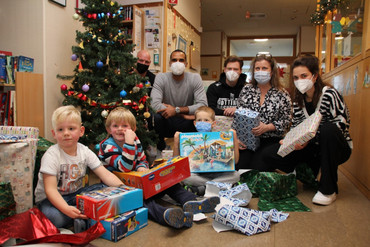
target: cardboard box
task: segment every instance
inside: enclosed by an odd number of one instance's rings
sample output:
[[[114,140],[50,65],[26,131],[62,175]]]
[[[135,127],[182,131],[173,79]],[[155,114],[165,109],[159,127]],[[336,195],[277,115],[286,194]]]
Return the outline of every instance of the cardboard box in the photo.
[[[260,143],[260,139],[252,133],[252,128],[253,128],[259,125],[260,121],[259,113],[246,108],[238,108],[235,112],[234,117],[233,128],[236,130],[238,139],[244,144],[246,145],[247,149],[253,150],[254,151],[259,147]]]
[[[107,187],[100,190],[92,191],[81,194],[76,196],[77,208],[84,214],[88,217],[97,221],[109,218],[125,212],[139,208],[143,206],[143,194],[141,189],[139,189],[123,185],[119,187]]]
[[[143,189],[144,198],[146,199],[151,197],[181,181],[185,179],[190,176],[189,161],[187,157],[181,157],[177,156],[145,172],[139,172],[135,171],[126,173],[122,172],[118,172],[114,171],[113,173],[121,179],[126,185],[131,186],[138,188]]]
[[[130,211],[104,220],[100,221],[105,229],[107,231],[101,236],[102,238],[116,242],[122,239],[143,228],[148,225],[148,208],[141,208],[134,211]],[[89,227],[93,226],[97,221],[89,218]]]
[[[321,121],[322,117],[321,113],[317,110],[316,112],[307,118],[297,126],[289,131],[286,135],[283,140],[283,144],[280,147],[277,153],[279,156],[283,157],[295,150],[295,146],[297,143],[302,144],[303,144],[310,140],[315,136]]]
[[[192,173],[215,172],[220,172],[235,171],[234,147],[233,132],[231,131],[226,131],[222,132],[197,132],[181,133],[179,138],[180,148],[180,155],[189,157],[190,170]]]

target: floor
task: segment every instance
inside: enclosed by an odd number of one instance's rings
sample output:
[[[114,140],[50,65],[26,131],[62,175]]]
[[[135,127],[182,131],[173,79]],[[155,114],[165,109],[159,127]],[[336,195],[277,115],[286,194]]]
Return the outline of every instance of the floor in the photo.
[[[271,231],[252,236],[247,236],[235,231],[223,232],[219,233],[215,232],[212,226],[212,219],[208,218],[200,223],[194,223],[191,229],[178,230],[168,227],[162,226],[149,220],[148,226],[125,238],[116,243],[100,238],[93,241],[88,245],[92,247],[97,246],[111,247],[116,246],[136,247],[147,246],[174,246],[178,247],[185,246],[236,246],[240,247],[257,246],[333,246],[369,246],[370,240],[370,201],[341,173],[339,173],[339,187],[340,193],[337,198],[336,202],[329,206],[320,206],[312,204],[311,200],[315,192],[305,188],[302,184],[298,182],[298,198],[313,211],[311,212],[291,212],[289,217],[286,221],[272,225]],[[258,198],[253,198],[248,207],[257,209]]]

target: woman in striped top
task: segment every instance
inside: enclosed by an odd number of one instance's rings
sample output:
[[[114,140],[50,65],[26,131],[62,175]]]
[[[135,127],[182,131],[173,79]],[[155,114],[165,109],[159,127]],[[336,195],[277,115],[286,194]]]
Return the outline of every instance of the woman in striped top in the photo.
[[[292,73],[295,86],[293,100],[293,113],[292,128],[296,126],[316,111],[319,110],[322,116],[319,128],[315,138],[302,145],[297,144],[294,151],[283,158],[276,154],[281,144],[270,146],[269,155],[264,158],[264,165],[257,168],[262,171],[270,171],[275,169],[279,169],[290,173],[301,162],[307,163],[316,175],[321,170],[321,175],[318,191],[313,198],[313,203],[324,205],[328,205],[335,201],[338,190],[337,182],[338,178],[337,172],[338,166],[348,160],[352,151],[352,141],[349,133],[350,119],[348,109],[340,93],[328,84],[323,82],[319,74],[319,62],[316,56],[306,55],[298,58],[293,62],[292,69]]]

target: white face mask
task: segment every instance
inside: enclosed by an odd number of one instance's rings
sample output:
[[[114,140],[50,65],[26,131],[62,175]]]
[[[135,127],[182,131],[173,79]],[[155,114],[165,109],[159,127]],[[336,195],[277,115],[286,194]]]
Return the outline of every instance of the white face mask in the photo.
[[[255,71],[254,73],[254,77],[257,82],[257,83],[261,84],[265,84],[269,82],[271,78],[270,72],[268,71]]]
[[[239,78],[239,74],[236,72],[232,70],[230,70],[226,72],[226,77],[229,82],[233,82],[237,80]]]
[[[174,75],[182,75],[184,73],[185,69],[185,64],[181,62],[175,62],[171,64],[171,70]]]
[[[313,87],[314,83],[312,81],[313,76],[312,75],[311,79],[302,79],[294,81],[294,83],[297,89],[303,94],[304,94]]]

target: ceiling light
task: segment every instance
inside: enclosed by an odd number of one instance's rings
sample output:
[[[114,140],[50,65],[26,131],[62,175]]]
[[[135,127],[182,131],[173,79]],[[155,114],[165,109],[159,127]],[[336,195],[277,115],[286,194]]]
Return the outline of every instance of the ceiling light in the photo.
[[[269,40],[266,38],[262,39],[254,39],[255,42],[265,42]]]

